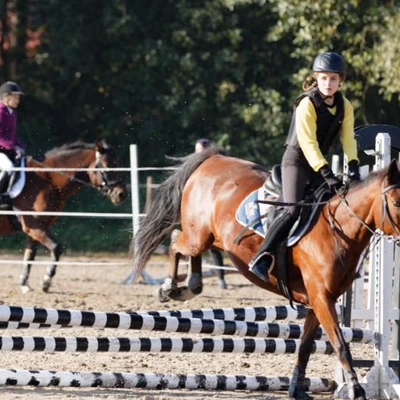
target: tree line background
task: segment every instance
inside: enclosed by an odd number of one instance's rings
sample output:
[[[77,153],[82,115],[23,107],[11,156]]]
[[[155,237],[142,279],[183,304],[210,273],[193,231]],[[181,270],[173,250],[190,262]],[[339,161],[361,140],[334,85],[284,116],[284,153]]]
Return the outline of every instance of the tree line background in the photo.
[[[280,161],[294,103],[316,55],[323,51],[337,51],[347,60],[347,77],[342,89],[355,107],[356,126],[367,124],[390,124],[400,126],[400,32],[397,28],[400,22],[400,1],[343,0],[154,0],[0,0],[0,81],[16,80],[27,94],[20,103],[18,132],[30,155],[40,154],[56,146],[79,139],[90,142],[104,137],[117,149],[123,167],[129,165],[129,144],[138,144],[140,166],[166,166],[165,155],[177,156],[192,152],[195,140],[206,136],[227,149],[229,154],[270,166]],[[108,250],[123,251],[128,247],[130,222],[111,221],[63,218],[55,229],[64,237],[69,229],[75,233],[67,241],[68,249],[101,251],[105,241],[98,234],[100,228],[107,239]],[[110,205],[102,198],[85,189],[68,204],[69,209],[110,211]],[[21,236],[5,242],[7,246],[21,247]],[[130,211],[130,202],[112,211]],[[91,234],[87,226],[94,227],[96,235]]]

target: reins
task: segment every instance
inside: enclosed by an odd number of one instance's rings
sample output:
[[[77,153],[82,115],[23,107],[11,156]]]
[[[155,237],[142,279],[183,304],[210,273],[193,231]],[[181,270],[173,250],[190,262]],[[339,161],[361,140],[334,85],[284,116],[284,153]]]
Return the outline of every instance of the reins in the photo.
[[[381,229],[374,230],[362,219],[355,213],[349,205],[345,197],[345,193],[336,192],[341,202],[352,215],[372,234],[373,239],[368,246],[368,250],[376,246],[383,237],[390,242],[394,242],[398,245],[400,245],[400,235],[386,235],[383,230],[385,219],[387,218],[394,232],[397,230],[388,210],[388,206],[386,197],[386,193],[391,190],[399,188],[400,184],[395,184],[384,188],[384,179],[382,182],[382,188],[381,192],[382,200]],[[328,208],[328,218],[329,224],[333,232],[333,236],[336,250],[342,265],[345,266],[344,262],[341,256],[339,243],[336,234],[337,230],[334,222],[334,218],[329,206]],[[363,264],[359,262],[359,266]],[[367,253],[366,252],[364,258],[365,258]],[[359,267],[356,272],[358,273]]]
[[[256,200],[257,203],[268,204],[275,206],[298,206],[302,207],[307,206],[315,206],[328,204],[330,200],[323,201],[319,202],[305,202],[304,200],[297,202],[286,202],[270,200]]]
[[[396,231],[395,225],[389,213],[386,195],[388,191],[399,188],[400,184],[389,185],[385,188],[383,179],[381,192],[382,200],[382,204],[381,229],[374,230],[367,225],[350,207],[345,196],[346,196],[348,189],[348,185],[345,186],[343,190],[336,191],[336,193],[341,202],[346,208],[373,236],[376,243],[375,242],[374,247],[382,237],[386,238],[389,242],[394,242],[398,245],[400,245],[400,234],[394,235],[384,235],[383,228],[386,217],[395,233]],[[303,200],[299,202],[286,202],[271,200],[257,200],[258,203],[269,204],[275,206],[306,206],[325,205],[330,203],[332,199],[327,199],[329,200],[319,202],[311,203],[306,202]],[[329,224],[333,232],[333,236],[336,250],[339,256],[341,264],[344,265],[344,262],[341,256],[339,243],[336,235],[337,229],[334,221],[334,217],[331,211],[330,207],[328,207],[327,214]],[[242,228],[234,240],[234,244],[238,244],[243,237],[245,232],[268,215],[268,212],[250,221],[247,225]],[[372,243],[370,243],[369,248],[372,248]]]
[[[391,190],[400,188],[400,184],[395,184],[385,187],[384,186],[384,179],[381,184],[382,188],[381,192],[382,200],[381,228],[382,229],[375,231],[372,229],[352,210],[343,194],[339,192],[337,194],[339,198],[342,203],[353,216],[375,236],[385,237],[390,242],[394,242],[398,245],[400,245],[400,235],[388,235],[384,234],[383,230],[385,219],[387,218],[394,232],[398,231],[397,230],[391,216],[389,212],[388,205],[386,197],[386,193]],[[328,208],[328,216],[332,217],[329,206]]]
[[[274,206],[297,206],[304,207],[324,205],[328,203],[330,200],[318,202],[306,202],[302,200],[298,202],[286,202],[271,200],[258,200],[260,199],[254,201],[257,203],[268,204]],[[264,218],[267,217],[269,210],[264,214],[260,215],[247,223],[240,231],[233,241],[234,244],[238,244],[243,238],[246,231],[253,226],[259,222]],[[319,189],[326,184],[324,183],[315,190],[319,190]]]

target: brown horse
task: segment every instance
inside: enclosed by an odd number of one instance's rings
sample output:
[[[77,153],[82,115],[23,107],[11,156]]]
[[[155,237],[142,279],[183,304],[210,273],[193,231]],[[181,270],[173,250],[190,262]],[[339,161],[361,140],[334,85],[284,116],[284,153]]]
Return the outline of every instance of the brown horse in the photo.
[[[54,212],[62,210],[68,198],[85,185],[102,191],[115,204],[122,202],[127,196],[126,188],[119,172],[99,170],[103,168],[114,168],[118,166],[118,159],[113,149],[104,141],[99,140],[94,144],[78,142],[55,148],[46,153],[43,161],[38,161],[28,156],[26,160],[26,168],[92,168],[92,171],[26,171],[26,184],[22,191],[12,202],[14,208],[23,211],[34,211],[39,212],[50,211]],[[55,216],[43,216],[23,215],[18,221],[15,216],[0,215],[0,234],[7,234],[22,230],[28,235],[24,255],[23,268],[20,283],[23,293],[31,290],[28,283],[32,262],[35,258],[38,244],[45,246],[51,253],[51,257],[54,262],[59,261],[63,246],[54,237],[49,228],[59,218]],[[56,264],[52,264],[47,270],[42,287],[43,291],[47,292],[51,285],[51,281],[56,271]]]
[[[367,245],[376,228],[398,240],[400,229],[400,172],[397,162],[393,161],[388,168],[373,173],[363,182],[351,185],[345,197],[335,195],[322,209],[315,223],[298,243],[288,249],[288,284],[294,299],[310,307],[305,324],[297,361],[289,391],[290,396],[299,399],[310,399],[304,388],[305,373],[316,329],[320,323],[327,334],[345,373],[350,398],[359,400],[367,398],[353,368],[351,354],[339,327],[335,303],[351,284],[356,274],[357,263],[362,251]],[[183,160],[180,166],[154,193],[151,205],[132,244],[135,277],[142,271],[153,250],[167,235],[172,233],[170,252],[170,276],[164,286],[162,296],[177,299],[185,298],[176,282],[178,260],[180,255],[190,256],[195,272],[201,272],[201,253],[213,246],[225,251],[239,271],[254,284],[275,293],[279,293],[276,277],[272,274],[267,284],[248,271],[248,264],[262,239],[250,230],[238,245],[233,242],[242,228],[235,219],[235,212],[242,200],[251,192],[262,185],[268,175],[265,169],[253,163],[234,158],[217,155],[211,151],[190,155]],[[192,293],[201,293],[201,278],[197,277],[188,282]],[[182,231],[176,229],[177,222],[181,223]]]

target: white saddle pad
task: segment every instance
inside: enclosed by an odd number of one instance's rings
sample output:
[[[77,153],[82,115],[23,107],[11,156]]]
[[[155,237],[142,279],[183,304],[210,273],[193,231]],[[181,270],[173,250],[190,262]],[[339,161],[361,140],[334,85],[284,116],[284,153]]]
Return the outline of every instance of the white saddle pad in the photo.
[[[18,179],[14,183],[12,187],[7,194],[12,198],[16,198],[22,191],[24,187],[26,178],[26,174],[24,170],[20,171]],[[10,159],[3,153],[0,153],[0,169],[8,172],[11,177],[12,172],[11,170],[14,166]],[[23,157],[21,161],[21,168],[25,168],[25,157]]]

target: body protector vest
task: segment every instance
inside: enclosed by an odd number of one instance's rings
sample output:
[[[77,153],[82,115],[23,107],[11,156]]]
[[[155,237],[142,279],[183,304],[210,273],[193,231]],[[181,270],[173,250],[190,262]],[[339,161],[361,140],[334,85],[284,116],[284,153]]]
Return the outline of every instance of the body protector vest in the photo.
[[[340,92],[336,92],[334,96],[334,105],[336,105],[336,114],[334,115],[329,111],[328,107],[324,102],[318,89],[314,88],[306,92],[304,92],[296,98],[289,133],[285,145],[293,147],[300,151],[302,151],[298,142],[295,123],[296,113],[296,108],[302,99],[307,96],[309,97],[315,109],[317,117],[316,126],[317,124],[317,130],[316,134],[318,143],[322,154],[325,155],[327,154],[335,137],[339,132],[344,116],[344,102],[342,94]]]

